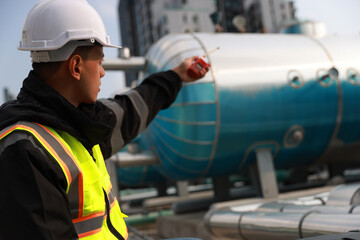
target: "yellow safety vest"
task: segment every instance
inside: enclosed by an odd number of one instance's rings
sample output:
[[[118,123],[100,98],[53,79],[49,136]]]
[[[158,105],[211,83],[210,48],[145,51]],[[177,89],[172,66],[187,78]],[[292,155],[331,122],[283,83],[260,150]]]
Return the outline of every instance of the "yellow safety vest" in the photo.
[[[92,150],[95,161],[81,143],[75,138],[66,132],[53,129],[36,123],[26,122],[22,121],[8,127],[0,132],[0,140],[15,131],[25,131],[31,133],[41,145],[56,161],[62,169],[67,181],[67,187],[66,192],[68,196],[72,220],[78,235],[79,239],[94,240],[104,239],[108,240],[113,239],[128,239],[128,233],[126,225],[122,217],[127,217],[122,213],[112,187],[111,183],[99,145],[94,146]]]

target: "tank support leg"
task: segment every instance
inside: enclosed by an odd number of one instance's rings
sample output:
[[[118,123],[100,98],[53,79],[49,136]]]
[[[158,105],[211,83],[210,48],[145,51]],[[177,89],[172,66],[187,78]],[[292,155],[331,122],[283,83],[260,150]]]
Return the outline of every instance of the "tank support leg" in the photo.
[[[271,149],[258,149],[255,151],[256,157],[256,167],[253,165],[251,170],[253,183],[260,193],[263,198],[272,198],[277,197],[279,192],[276,177],[275,169],[273,163],[273,159]]]
[[[221,176],[219,177],[215,177],[211,180],[213,180],[213,183],[214,193],[217,201],[222,201],[231,199],[230,198],[230,190],[229,177],[227,176]]]
[[[158,182],[160,183],[156,183],[155,186],[157,190],[158,195],[157,193],[157,195],[158,197],[167,196],[167,182]]]
[[[177,193],[179,197],[184,197],[188,196],[188,182],[186,181],[177,181]]]

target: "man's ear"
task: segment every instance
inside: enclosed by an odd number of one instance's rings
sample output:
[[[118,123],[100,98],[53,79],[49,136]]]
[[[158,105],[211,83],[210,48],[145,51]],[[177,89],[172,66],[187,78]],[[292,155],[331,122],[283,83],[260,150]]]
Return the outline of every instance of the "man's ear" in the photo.
[[[82,67],[82,61],[83,63],[81,56],[77,55],[72,55],[68,60],[68,69],[70,74],[74,79],[79,80],[80,80],[80,78]]]

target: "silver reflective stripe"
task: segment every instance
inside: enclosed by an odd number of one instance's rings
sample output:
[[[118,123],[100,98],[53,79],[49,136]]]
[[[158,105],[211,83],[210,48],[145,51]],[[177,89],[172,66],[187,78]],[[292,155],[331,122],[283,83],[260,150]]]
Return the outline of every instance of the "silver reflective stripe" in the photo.
[[[18,131],[14,132],[5,138],[1,141],[0,142],[0,156],[6,148],[12,145],[21,140],[27,140],[31,142],[34,148],[35,148],[45,156],[43,157],[48,157],[47,153],[45,153],[44,149],[41,147],[40,147],[38,143],[36,143],[33,136],[28,134],[28,133]]]
[[[121,131],[121,127],[124,114],[124,110],[115,102],[110,100],[104,99],[100,99],[102,100],[98,100],[108,107],[115,113],[116,119],[116,125],[113,131],[111,138],[111,143],[112,151],[111,155],[115,154],[116,153],[124,146],[124,142]]]
[[[25,133],[19,132],[16,134],[12,134],[4,139],[5,140],[0,141],[0,155],[2,154],[5,149],[9,146],[14,144],[18,141],[20,140],[27,139],[31,141],[32,138]]]
[[[8,127],[0,132],[0,140],[6,137],[3,141],[5,145],[22,139],[30,139],[26,134],[10,134],[13,132],[24,131],[30,133],[40,144],[43,147],[44,151],[48,152],[59,165],[62,169],[64,174],[68,180],[68,192],[70,209],[73,219],[82,215],[83,208],[82,204],[83,200],[82,192],[79,192],[79,187],[82,187],[83,181],[82,173],[78,167],[74,156],[70,155],[71,154],[62,143],[50,130],[43,126],[39,124],[24,121],[20,121]],[[35,144],[34,140],[30,141]]]
[[[134,91],[127,91],[129,92],[125,92],[124,95],[127,95],[133,104],[140,118],[140,125],[138,130],[138,134],[140,134],[146,127],[149,111],[147,106],[143,99],[138,92]]]
[[[101,231],[105,217],[106,217],[105,212],[104,212],[98,216],[92,216],[76,219],[78,220],[73,220],[74,226],[79,237],[81,238],[95,234],[99,231]]]
[[[115,199],[115,194],[113,190],[113,188],[111,188],[108,194],[109,204],[110,206],[114,203]]]
[[[62,167],[64,174],[68,177],[69,185],[68,195],[70,211],[72,216],[74,225],[78,235],[81,238],[95,234],[100,231],[101,231],[104,219],[106,215],[104,211],[88,216],[83,217],[83,193],[80,189],[82,190],[83,180],[83,176],[76,162],[75,158],[58,137],[51,132],[51,130],[46,127],[36,123],[26,122],[18,122],[0,131],[0,150],[4,149],[8,146],[20,140],[29,139],[34,146],[39,150],[39,145],[43,148],[42,153],[48,152],[58,163]]]

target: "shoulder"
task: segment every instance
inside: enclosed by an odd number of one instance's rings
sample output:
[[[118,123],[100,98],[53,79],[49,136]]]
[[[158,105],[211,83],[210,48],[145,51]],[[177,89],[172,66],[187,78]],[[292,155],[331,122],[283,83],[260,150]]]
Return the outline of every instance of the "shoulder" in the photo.
[[[18,146],[19,150],[24,149],[22,146],[29,144],[33,145],[35,147],[38,145],[35,140],[33,135],[31,133],[24,131],[14,131],[2,137],[0,135],[0,156],[1,154],[1,153],[10,147],[13,147]]]
[[[19,174],[24,176],[34,178],[44,179],[43,176],[54,185],[56,185],[59,190],[65,191],[67,184],[66,179],[61,167],[46,148],[46,147],[39,142],[38,138],[34,136],[34,134],[28,131],[23,131],[19,130],[17,131],[13,131],[0,139],[0,165],[3,171],[16,172]]]

